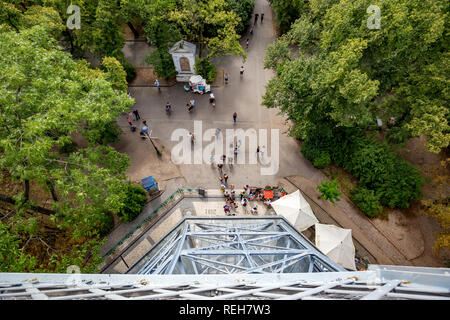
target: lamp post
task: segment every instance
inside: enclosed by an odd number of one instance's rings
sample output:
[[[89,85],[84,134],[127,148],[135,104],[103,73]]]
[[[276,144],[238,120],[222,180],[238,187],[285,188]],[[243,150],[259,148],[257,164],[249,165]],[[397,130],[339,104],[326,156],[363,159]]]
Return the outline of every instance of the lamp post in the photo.
[[[141,134],[145,135],[148,139],[149,139],[158,155],[159,157],[162,154],[161,151],[157,148],[152,139],[151,136],[148,131],[148,127],[144,125],[141,129]]]

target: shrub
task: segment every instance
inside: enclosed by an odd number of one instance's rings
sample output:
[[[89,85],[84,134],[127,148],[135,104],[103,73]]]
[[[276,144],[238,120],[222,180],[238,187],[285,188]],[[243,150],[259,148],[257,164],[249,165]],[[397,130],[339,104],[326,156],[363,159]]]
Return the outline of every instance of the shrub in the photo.
[[[394,145],[404,146],[407,140],[411,138],[411,134],[409,130],[405,129],[406,128],[396,126],[389,129],[386,134],[386,139],[389,144]]]
[[[174,65],[172,57],[168,52],[169,48],[165,46],[163,46],[155,50],[150,53],[145,60],[147,63],[151,64],[156,75],[160,78],[168,79],[170,77],[176,74],[177,72]]]
[[[324,180],[324,181],[321,182],[321,185],[317,186],[317,188],[321,193],[320,199],[321,198],[328,200],[334,205],[335,201],[340,201],[339,197],[342,193],[338,191],[338,185],[336,181],[337,180],[333,180],[328,182]]]
[[[382,207],[379,201],[379,196],[377,196],[373,190],[370,190],[363,187],[355,189],[351,191],[351,199],[363,213],[372,218],[376,217],[382,210]]]
[[[108,234],[114,227],[114,218],[111,213],[105,212],[103,216],[99,222],[98,221],[99,233],[100,236],[104,236]]]
[[[142,187],[136,186],[129,184],[127,190],[123,208],[119,212],[119,217],[122,221],[129,222],[135,219],[141,212],[147,200],[146,191]]]
[[[200,75],[205,79],[207,83],[211,83],[215,80],[216,76],[216,69],[214,65],[208,60],[203,58],[198,58],[195,63],[195,72]]]
[[[99,131],[100,136],[97,142],[103,145],[105,145],[109,143],[116,142],[120,140],[120,138],[119,138],[123,131],[117,123],[116,121],[113,121],[109,123],[109,124],[102,127],[100,133]]]
[[[316,145],[315,143],[309,140],[305,140],[302,144],[301,151],[305,158],[311,161],[313,163],[315,159],[320,157],[321,153],[323,152],[321,147]]]
[[[319,157],[315,158],[313,162],[314,167],[321,169],[324,168],[329,165],[331,161],[330,156],[327,152],[321,152]]]
[[[302,152],[306,158],[312,161],[315,166],[319,167],[324,164],[326,159],[324,154],[328,154],[335,164],[342,167],[359,179],[360,186],[370,190],[373,190],[381,203],[391,208],[407,208],[411,202],[418,200],[421,194],[420,189],[424,181],[418,169],[411,164],[401,159],[388,145],[379,142],[372,138],[363,136],[355,130],[349,129],[334,129],[331,135],[326,128],[321,128],[308,136],[302,145]]]
[[[134,66],[124,58],[119,59],[119,60],[123,67],[126,73],[126,80],[128,83],[132,81],[136,76],[136,70]]]

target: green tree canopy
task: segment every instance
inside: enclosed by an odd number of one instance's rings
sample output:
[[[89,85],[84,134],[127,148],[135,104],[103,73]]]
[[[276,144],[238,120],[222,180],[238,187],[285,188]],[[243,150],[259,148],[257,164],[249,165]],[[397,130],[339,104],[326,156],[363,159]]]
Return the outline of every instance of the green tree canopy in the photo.
[[[449,25],[448,20],[449,3],[442,0],[404,0],[382,1],[356,0],[308,0],[294,10],[301,17],[293,23],[289,31],[267,50],[266,67],[277,71],[277,76],[268,84],[264,102],[268,107],[279,107],[297,122],[291,132],[302,138],[306,137],[308,128],[313,130],[318,122],[327,122],[329,127],[346,126],[365,128],[369,125],[374,125],[377,117],[387,122],[393,117],[397,131],[408,132],[402,136],[426,136],[428,151],[438,152],[450,144],[449,110],[448,112],[450,62],[448,48]],[[378,5],[381,11],[381,29],[368,29],[367,20],[371,14],[366,11],[370,5]],[[273,6],[283,5],[283,0],[272,0]],[[288,48],[295,48],[293,53],[287,52]]]
[[[25,183],[24,201],[28,201],[29,181],[33,181],[52,191],[56,213],[50,217],[57,227],[70,235],[74,242],[72,252],[52,253],[51,269],[61,271],[67,263],[87,259],[96,263],[84,265],[89,269],[98,264],[98,248],[100,244],[97,237],[108,213],[117,213],[124,207],[126,178],[124,173],[129,164],[129,157],[99,143],[106,128],[134,103],[127,97],[123,70],[114,58],[104,58],[105,72],[90,68],[84,60],[74,61],[68,53],[63,52],[51,34],[51,30],[40,24],[18,31],[8,31],[0,33],[0,125],[0,169],[8,172],[12,178]],[[15,232],[11,226],[3,231],[11,254],[15,256],[16,241],[23,232]],[[65,151],[64,147],[71,143],[74,136],[87,140],[89,147]],[[27,261],[29,267],[32,262],[25,255],[17,261]],[[22,218],[17,225],[23,225]]]

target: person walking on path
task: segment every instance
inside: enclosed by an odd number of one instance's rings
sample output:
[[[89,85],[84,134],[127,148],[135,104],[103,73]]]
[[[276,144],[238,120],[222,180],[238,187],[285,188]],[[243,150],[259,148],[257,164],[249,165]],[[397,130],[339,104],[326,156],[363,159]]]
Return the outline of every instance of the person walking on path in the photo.
[[[134,112],[133,113],[135,116],[136,121],[140,119],[141,119],[140,115],[137,109],[136,109],[132,111]]]
[[[261,13],[261,24],[263,22],[264,14],[265,13]]]
[[[235,111],[233,114],[233,120],[235,124],[237,120],[237,114]]]
[[[131,110],[128,114],[128,118],[129,118],[131,122],[133,117],[133,113]]]
[[[159,91],[161,91],[160,88],[160,84],[157,78],[155,81],[155,84]]]
[[[256,24],[258,20],[259,14],[256,13],[255,15],[255,19],[254,23],[256,26]]]
[[[170,103],[168,102],[170,101],[167,101],[165,109],[167,114],[170,115],[172,110],[172,107]]]
[[[256,152],[258,156],[260,151],[260,146],[257,146],[257,149]]]
[[[229,76],[228,78],[228,73],[225,73],[225,78],[224,76],[225,82],[225,84],[228,84]]]
[[[229,184],[227,183],[228,179],[228,176],[229,175],[225,174],[224,173],[223,178],[225,182],[225,184]]]
[[[216,128],[215,134],[217,138],[221,132],[221,129],[220,128]]]
[[[240,69],[240,76],[242,77],[244,73],[244,66],[241,66]]]
[[[225,164],[226,159],[226,155],[224,154],[222,157],[222,160]]]
[[[234,149],[234,154],[237,158],[238,153],[238,149],[236,146]]]
[[[253,35],[254,31],[254,27],[252,26],[250,30],[250,34]]]
[[[264,157],[265,147],[266,146],[262,146],[260,151],[262,159]]]
[[[127,118],[127,121],[131,128],[132,124],[131,119],[129,115]]]
[[[246,44],[246,49],[248,49],[249,45],[249,40],[247,37]]]

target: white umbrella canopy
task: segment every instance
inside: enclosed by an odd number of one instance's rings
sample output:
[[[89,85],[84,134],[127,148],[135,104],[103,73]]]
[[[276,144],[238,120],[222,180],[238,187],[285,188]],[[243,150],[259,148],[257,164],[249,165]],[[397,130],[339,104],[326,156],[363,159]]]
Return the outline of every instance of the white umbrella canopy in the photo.
[[[317,247],[326,255],[336,263],[347,269],[356,270],[355,259],[355,248],[352,240],[351,229],[345,229],[332,225],[316,223],[315,226],[315,242]]]
[[[271,203],[271,205],[278,215],[285,217],[295,228],[301,232],[307,229],[313,225],[319,222],[315,216],[309,204],[303,197],[299,190],[296,191],[281,198]]]

